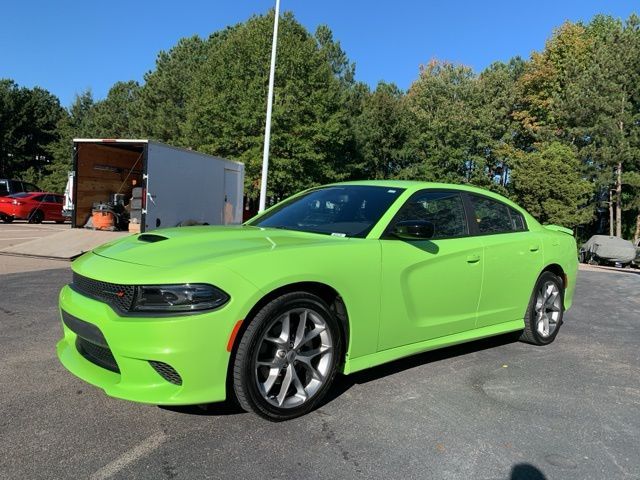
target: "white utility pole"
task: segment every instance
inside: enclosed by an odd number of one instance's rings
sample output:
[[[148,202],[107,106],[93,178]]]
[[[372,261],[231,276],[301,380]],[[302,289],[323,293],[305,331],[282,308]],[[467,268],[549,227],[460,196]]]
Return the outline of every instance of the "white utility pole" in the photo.
[[[278,30],[279,14],[280,0],[276,0],[273,37],[272,45],[268,95],[264,144],[261,185],[259,208],[259,213],[265,209],[266,203],[267,183],[271,127],[271,120],[273,103],[275,70]]]

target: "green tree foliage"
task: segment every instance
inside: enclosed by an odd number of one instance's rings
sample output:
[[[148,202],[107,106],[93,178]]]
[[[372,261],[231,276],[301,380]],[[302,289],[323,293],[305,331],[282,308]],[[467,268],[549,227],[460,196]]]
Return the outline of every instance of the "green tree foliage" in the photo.
[[[638,171],[639,145],[640,45],[639,17],[633,15],[625,23],[605,16],[597,16],[588,24],[565,24],[554,33],[543,52],[534,54],[519,84],[519,93],[523,101],[515,116],[536,142],[558,140],[578,148],[577,153],[583,173],[593,180],[595,193],[590,203],[596,209],[606,205],[609,190],[615,190],[614,201],[616,205],[616,234],[622,233],[622,209],[632,208],[640,202],[633,172]],[[640,235],[640,215],[638,218],[636,236]]]
[[[67,180],[68,172],[72,170],[72,138],[92,137],[96,130],[94,120],[94,108],[95,104],[91,91],[86,91],[76,96],[67,114],[60,119],[57,125],[58,139],[48,147],[53,160],[47,167],[40,186],[47,191],[63,192]]]
[[[633,14],[626,22],[600,15],[588,23],[565,23],[553,32],[543,49],[526,60],[519,58],[494,63],[478,74],[467,67],[435,60],[426,65],[406,93],[383,81],[373,90],[355,80],[355,67],[327,26],[319,26],[312,35],[288,12],[281,17],[276,74],[268,194],[276,199],[317,184],[345,179],[400,178],[469,183],[496,190],[527,206],[540,220],[573,226],[586,223],[602,231],[603,219],[608,219],[608,191],[614,190],[613,207],[619,233],[640,236],[640,20]],[[174,47],[158,55],[155,68],[144,76],[144,82],[116,82],[104,100],[94,101],[89,91],[78,96],[68,111],[61,109],[55,97],[40,89],[22,89],[10,80],[0,80],[0,176],[23,176],[55,190],[62,190],[71,161],[72,137],[147,137],[245,162],[247,195],[256,197],[260,181],[273,17],[273,11],[213,33],[208,38],[192,37],[180,40]]]
[[[420,78],[416,80],[408,91],[406,100],[411,124],[411,135],[409,146],[414,160],[400,172],[400,177],[433,181],[456,182],[466,181],[473,176],[478,164],[482,165],[483,161],[476,148],[476,137],[479,132],[478,119],[474,111],[476,90],[473,71],[469,68],[445,62],[432,61],[421,69]]]
[[[227,34],[223,32],[214,34],[206,41],[197,36],[181,39],[176,46],[166,52],[160,52],[156,61],[156,69],[145,74],[145,82],[138,94],[138,100],[135,106],[137,110],[133,122],[133,128],[140,136],[152,138],[172,144],[181,145],[187,113],[187,104],[193,80],[205,58],[207,47],[214,48],[220,38]]]
[[[378,179],[390,178],[396,176],[404,166],[406,154],[405,146],[409,133],[405,102],[401,91],[394,85],[381,82],[373,93],[369,93],[364,97],[361,111],[354,121],[354,131],[360,161],[353,165],[355,173],[365,178]]]
[[[520,152],[513,160],[513,168],[511,173],[510,192],[521,204],[525,208],[541,222],[558,224],[570,227],[589,222],[594,214],[591,210],[583,208],[592,193],[592,185],[580,174],[580,166],[574,148],[556,141],[549,144],[536,144],[536,149],[530,152]]]
[[[280,23],[272,128],[269,180],[269,196],[281,197],[310,186],[344,178],[348,170],[343,161],[350,138],[348,113],[344,103],[349,74],[340,65],[340,55],[336,54],[338,47],[325,33],[321,42],[307,32],[290,14],[285,14]],[[192,83],[187,106],[187,116],[183,143],[198,150],[240,160],[245,163],[247,192],[251,197],[257,194],[260,177],[273,16],[255,16],[245,23],[232,28],[208,44],[205,58]]]
[[[0,176],[7,177],[17,177],[26,176],[30,180],[38,180],[40,173],[51,160],[47,147],[57,139],[58,133],[56,127],[59,120],[63,117],[65,113],[57,98],[46,90],[36,87],[32,89],[18,87],[12,80],[0,80]]]
[[[103,100],[95,104],[92,110],[93,136],[100,138],[133,138],[138,136],[138,126],[137,117],[139,114],[138,99],[140,91],[140,87],[138,83],[134,81],[116,82],[113,87],[109,90],[107,97]]]

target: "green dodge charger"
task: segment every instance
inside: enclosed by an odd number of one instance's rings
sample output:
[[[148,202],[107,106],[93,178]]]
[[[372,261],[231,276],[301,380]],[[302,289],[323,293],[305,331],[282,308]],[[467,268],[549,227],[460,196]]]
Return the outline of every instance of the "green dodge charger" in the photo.
[[[272,420],[285,420],[307,413],[322,401],[338,372],[348,374],[417,353],[508,332],[521,332],[521,340],[537,345],[552,343],[572,302],[577,269],[576,245],[570,229],[541,225],[521,207],[494,193],[468,186],[404,181],[366,181],[335,184],[306,190],[270,208],[243,225],[219,227],[199,226],[167,229],[131,236],[101,246],[72,262],[73,282],[62,289],[59,301],[64,336],[57,345],[58,358],[69,371],[113,396],[133,401],[167,405],[203,404],[235,397],[243,408]]]

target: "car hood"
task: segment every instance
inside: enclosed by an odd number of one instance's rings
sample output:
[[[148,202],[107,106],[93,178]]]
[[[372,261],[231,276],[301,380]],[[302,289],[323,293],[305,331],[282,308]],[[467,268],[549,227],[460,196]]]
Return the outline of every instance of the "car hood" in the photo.
[[[246,226],[227,226],[222,227],[196,226],[156,230],[152,232],[129,236],[103,245],[93,250],[96,255],[124,262],[148,266],[169,267],[207,261],[222,262],[227,258],[238,255],[250,255],[282,248],[297,248],[344,240],[343,238],[297,231]]]

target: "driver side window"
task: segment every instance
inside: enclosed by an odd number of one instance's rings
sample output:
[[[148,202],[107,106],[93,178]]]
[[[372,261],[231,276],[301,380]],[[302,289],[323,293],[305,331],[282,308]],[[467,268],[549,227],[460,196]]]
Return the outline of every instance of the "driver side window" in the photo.
[[[417,194],[408,200],[398,213],[393,223],[404,221],[424,221],[431,222],[434,227],[433,239],[453,238],[467,236],[469,231],[462,198],[459,193],[450,191],[425,191]]]

